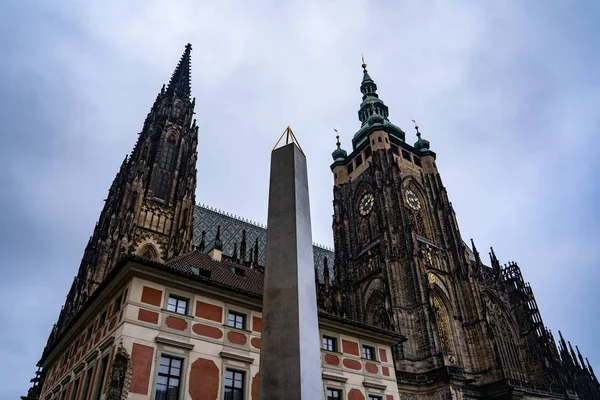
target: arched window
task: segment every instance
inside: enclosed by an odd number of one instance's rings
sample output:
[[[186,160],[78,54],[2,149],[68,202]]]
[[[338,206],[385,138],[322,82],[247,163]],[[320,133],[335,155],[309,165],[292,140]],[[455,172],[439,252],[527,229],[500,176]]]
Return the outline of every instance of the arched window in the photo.
[[[486,309],[487,317],[491,327],[496,345],[501,361],[503,369],[508,377],[519,380],[524,380],[525,376],[523,373],[523,365],[518,348],[519,341],[511,323],[507,317],[506,313],[497,303],[488,296],[484,296],[484,302]]]
[[[154,196],[165,200],[168,195],[170,179],[170,174],[162,171],[158,171],[155,179],[154,190]]]
[[[433,305],[435,314],[436,324],[440,345],[441,349],[443,353],[447,353],[450,349],[450,339],[448,327],[447,316],[445,310],[440,301],[437,297],[433,297]]]
[[[142,248],[140,252],[142,258],[152,261],[156,261],[158,257],[157,253],[153,246],[149,244],[148,244]]]
[[[384,329],[389,329],[390,327],[389,318],[385,307],[385,303],[384,298],[382,294],[376,291],[371,297],[368,302],[367,309],[367,320],[370,325]]]
[[[173,136],[169,136],[164,144],[162,149],[160,162],[159,164],[160,168],[167,170],[172,170],[175,150],[175,139]]]
[[[178,119],[181,114],[182,109],[181,104],[178,103],[174,105],[172,109],[171,116],[174,119]]]

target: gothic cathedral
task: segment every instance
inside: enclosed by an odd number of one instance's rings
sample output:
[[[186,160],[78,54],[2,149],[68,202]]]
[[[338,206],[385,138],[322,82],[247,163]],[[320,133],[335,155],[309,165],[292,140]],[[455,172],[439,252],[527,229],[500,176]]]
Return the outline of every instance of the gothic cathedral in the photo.
[[[334,252],[315,245],[314,251],[319,317],[327,321],[325,328],[345,334],[323,336],[322,362],[333,387],[324,386],[326,398],[371,399],[600,399],[600,386],[591,365],[560,336],[558,346],[543,322],[530,285],[524,281],[517,263],[502,265],[491,249],[489,266],[484,264],[472,240],[470,247],[462,239],[453,207],[436,166],[436,155],[415,125],[417,142],[410,146],[403,130],[389,121],[389,109],[379,97],[375,83],[363,63],[362,100],[358,114],[361,126],[352,139],[352,152],[342,150],[339,136],[331,167],[334,177],[333,224]],[[33,387],[23,399],[68,399],[126,399],[128,384],[135,398],[155,398],[150,389],[162,394],[163,356],[158,373],[151,374],[155,351],[177,345],[174,362],[190,362],[188,377],[180,375],[187,369],[175,368],[177,387],[173,399],[208,399],[204,386],[204,370],[217,374],[208,380],[219,394],[219,370],[197,369],[190,348],[201,354],[215,350],[214,360],[232,356],[227,346],[247,352],[232,359],[254,365],[235,375],[257,370],[261,330],[260,315],[266,229],[248,221],[201,207],[195,203],[198,133],[190,91],[191,47],[188,43],[167,87],[163,86],[147,116],[132,153],[125,158],[113,182],[71,288],[41,358]],[[165,282],[142,281],[144,266],[170,275],[170,286],[182,285],[178,291],[167,288]],[[117,295],[116,287],[129,262],[141,277]],[[223,296],[248,296],[255,296],[232,302],[233,325],[223,316]],[[247,399],[257,397],[240,378],[240,387],[223,387]],[[233,344],[223,339],[223,329],[236,329]],[[240,311],[241,305],[257,301],[252,311]],[[362,339],[344,336],[355,329]],[[179,379],[190,388],[179,393]],[[255,245],[246,257],[247,240]],[[135,336],[144,329],[146,342]],[[123,375],[129,374],[131,382],[124,384]],[[374,356],[377,339],[382,346]],[[244,324],[252,319],[252,332]],[[365,343],[361,359],[359,341]],[[218,290],[202,289],[213,284]],[[125,336],[123,326],[132,327]],[[114,367],[119,360],[125,367]]]
[[[352,152],[348,154],[338,141],[331,167],[334,177],[333,224],[335,256],[334,279],[319,301],[334,312],[364,323],[401,332],[408,339],[396,349],[395,358],[400,391],[429,382],[443,382],[463,393],[478,393],[477,386],[492,385],[498,393],[509,393],[508,387],[518,382],[524,384],[575,389],[574,382],[587,382],[577,389],[583,398],[600,398],[598,387],[583,369],[587,369],[582,357],[569,350],[561,335],[559,351],[549,330],[545,328],[530,286],[524,282],[518,265],[514,263],[502,266],[491,249],[491,268],[484,265],[474,244],[469,248],[462,239],[455,214],[436,165],[436,156],[415,125],[417,140],[412,146],[406,142],[405,133],[388,119],[388,108],[377,94],[377,87],[363,63],[362,100],[358,114],[361,126],[352,139]],[[581,363],[581,378],[574,367]]]

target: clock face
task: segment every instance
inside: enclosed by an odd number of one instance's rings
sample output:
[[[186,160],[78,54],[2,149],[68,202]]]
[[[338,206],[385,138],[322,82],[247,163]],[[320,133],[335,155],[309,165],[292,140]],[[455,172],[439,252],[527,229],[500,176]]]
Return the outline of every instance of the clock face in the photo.
[[[374,197],[371,193],[367,193],[361,198],[359,206],[359,211],[360,215],[365,216],[369,214],[373,208],[374,204]]]
[[[410,190],[406,190],[405,194],[406,200],[408,204],[412,209],[416,210],[420,210],[421,208],[421,204],[420,200],[416,194]]]

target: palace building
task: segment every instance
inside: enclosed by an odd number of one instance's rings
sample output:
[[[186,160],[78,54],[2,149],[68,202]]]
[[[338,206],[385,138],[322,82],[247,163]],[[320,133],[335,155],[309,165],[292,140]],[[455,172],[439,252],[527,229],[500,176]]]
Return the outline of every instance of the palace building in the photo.
[[[334,249],[313,245],[324,400],[479,399],[600,399],[600,385],[588,360],[559,334],[558,339],[545,327],[532,290],[515,262],[503,265],[491,249],[487,265],[472,241],[467,246],[460,233],[456,217],[436,164],[436,154],[416,126],[417,142],[410,144],[405,132],[390,121],[388,108],[379,97],[376,85],[363,63],[358,130],[352,139],[350,152],[343,149],[339,139],[332,155]],[[189,43],[169,82],[160,91],[145,121],[134,149],[120,166],[65,302],[38,364],[38,371],[24,400],[100,400],[105,399],[258,400],[266,239],[266,227],[195,203],[197,146],[203,140],[193,116],[195,100],[190,97],[191,47]]]

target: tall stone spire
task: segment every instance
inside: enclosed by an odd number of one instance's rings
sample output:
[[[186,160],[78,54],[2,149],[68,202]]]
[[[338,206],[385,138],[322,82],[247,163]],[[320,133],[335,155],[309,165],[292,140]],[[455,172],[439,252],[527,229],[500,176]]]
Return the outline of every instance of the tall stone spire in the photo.
[[[181,99],[189,99],[191,91],[190,75],[191,67],[191,51],[192,47],[189,43],[185,46],[185,50],[171,78],[166,90],[166,95],[174,95]]]
[[[363,94],[359,112],[359,119],[362,123],[364,125],[371,116],[376,115],[384,119],[388,117],[389,113],[388,108],[379,97],[377,93],[377,85],[370,76],[366,68],[367,66],[363,61],[362,67],[363,69],[363,77],[360,88],[362,94]]]
[[[84,252],[78,273],[57,324],[57,334],[63,329],[115,266],[123,254],[133,254],[161,262],[191,250],[192,244],[193,210],[195,205],[197,141],[198,129],[193,118],[194,101],[190,99],[190,59],[191,45],[188,44],[167,88],[161,90],[145,121],[133,151],[122,163],[111,186],[93,233]]]
[[[403,141],[405,138],[405,133],[397,126],[391,123],[388,118],[389,114],[388,108],[379,97],[376,84],[367,71],[367,66],[363,59],[362,67],[363,69],[363,76],[360,88],[362,95],[362,101],[358,112],[358,116],[361,123],[361,127],[357,133],[353,137],[352,142],[354,150],[365,141],[369,133],[376,130],[383,130]]]

